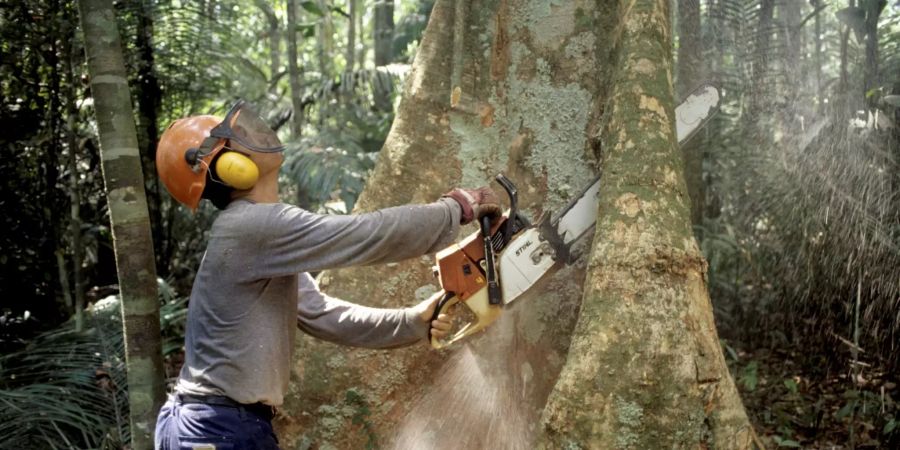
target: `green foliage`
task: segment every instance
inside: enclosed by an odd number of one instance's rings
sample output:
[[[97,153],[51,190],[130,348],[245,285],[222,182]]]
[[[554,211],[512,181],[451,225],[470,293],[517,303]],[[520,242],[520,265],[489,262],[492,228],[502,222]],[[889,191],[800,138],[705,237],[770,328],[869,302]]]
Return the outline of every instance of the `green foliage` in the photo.
[[[737,381],[742,384],[744,388],[750,391],[755,390],[759,381],[757,372],[758,368],[758,364],[756,361],[752,361],[744,367]]]
[[[76,332],[72,321],[37,337],[23,350],[0,357],[0,418],[0,449],[48,448],[122,448],[129,440],[129,427],[124,345],[119,298],[111,296],[96,303],[87,313],[87,330]],[[160,282],[161,302],[161,325],[166,355],[182,348],[187,299],[175,297],[170,285]]]
[[[838,335],[850,340],[858,332],[861,346],[885,358],[895,368],[900,361],[891,340],[900,329],[896,312],[900,283],[895,271],[900,264],[900,198],[898,194],[900,145],[896,132],[881,128],[847,128],[855,108],[865,108],[866,93],[861,84],[865,61],[865,43],[851,34],[845,41],[843,24],[854,16],[836,5],[826,5],[816,13],[801,2],[775,2],[771,20],[764,22],[759,1],[741,2],[729,0],[707,7],[704,25],[705,56],[714,82],[724,87],[726,96],[720,112],[705,131],[706,146],[705,177],[708,181],[706,218],[698,230],[709,265],[709,285],[723,335],[746,338],[748,333],[764,333],[764,338],[777,344],[797,340],[824,350],[836,345]],[[883,14],[879,23],[880,54],[878,94],[900,87],[898,39],[900,16],[896,11]],[[812,30],[817,19],[820,23],[821,56],[816,56],[816,37]],[[847,62],[841,66],[841,42],[846,42]],[[881,118],[895,115],[884,103]],[[882,94],[868,98],[876,104]],[[832,365],[847,361],[833,357]],[[859,298],[860,314],[854,311]]]
[[[393,108],[379,109],[378,100],[383,98],[387,106],[392,104],[402,72],[393,72],[386,68],[360,70],[342,74],[338,81],[324,83],[303,101],[310,106],[304,111],[310,123],[309,134],[298,141],[288,145],[283,173],[283,179],[295,187],[297,194],[296,202],[302,206],[314,210],[323,207],[328,201],[339,200],[344,203],[343,211],[349,212],[363,188],[368,171],[374,167],[375,158],[386,137],[393,119]]]

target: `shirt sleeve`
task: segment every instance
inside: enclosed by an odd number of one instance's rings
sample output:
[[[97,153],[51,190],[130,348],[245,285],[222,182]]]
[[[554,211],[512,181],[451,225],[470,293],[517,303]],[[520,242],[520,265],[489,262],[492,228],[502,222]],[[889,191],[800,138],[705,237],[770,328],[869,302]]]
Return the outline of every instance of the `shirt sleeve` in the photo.
[[[293,206],[280,204],[270,210],[260,234],[260,246],[259,259],[254,266],[257,278],[270,278],[351,266],[393,262],[436,252],[453,242],[458,232],[461,212],[458,202],[445,198],[431,204],[400,206],[357,215],[319,215]]]
[[[427,322],[421,320],[417,313],[410,308],[396,309],[388,309],[374,308],[358,305],[328,296],[319,291],[316,281],[307,273],[301,273],[298,278],[298,299],[297,324],[301,330],[317,338],[344,345],[377,349],[385,349],[411,345],[427,337]]]

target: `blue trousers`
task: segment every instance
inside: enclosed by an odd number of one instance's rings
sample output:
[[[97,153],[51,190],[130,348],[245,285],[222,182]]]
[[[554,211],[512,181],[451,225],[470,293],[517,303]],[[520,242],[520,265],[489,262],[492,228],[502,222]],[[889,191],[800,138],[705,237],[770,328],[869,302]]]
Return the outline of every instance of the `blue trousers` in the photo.
[[[157,420],[155,436],[155,450],[279,450],[278,442],[269,419],[243,407],[225,406],[194,403],[183,403],[171,396],[161,409]]]

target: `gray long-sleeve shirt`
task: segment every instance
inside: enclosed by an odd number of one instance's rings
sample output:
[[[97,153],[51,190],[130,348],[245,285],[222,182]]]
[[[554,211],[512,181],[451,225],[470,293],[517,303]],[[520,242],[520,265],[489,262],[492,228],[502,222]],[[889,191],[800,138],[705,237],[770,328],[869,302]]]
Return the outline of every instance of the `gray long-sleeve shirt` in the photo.
[[[256,204],[244,201],[234,201],[216,219],[211,230],[209,243],[194,282],[188,311],[184,361],[175,392],[197,395],[224,395],[242,403],[262,402],[274,406],[280,405],[288,385],[295,333],[297,326],[314,336],[342,344],[378,348],[387,348],[409,344],[425,336],[428,326],[409,309],[380,309],[364,307],[326,296],[319,291],[309,272],[356,265],[387,263],[438,251],[453,241],[459,229],[460,207],[453,199],[443,199],[433,204],[395,207],[360,215],[318,215],[286,204]]]

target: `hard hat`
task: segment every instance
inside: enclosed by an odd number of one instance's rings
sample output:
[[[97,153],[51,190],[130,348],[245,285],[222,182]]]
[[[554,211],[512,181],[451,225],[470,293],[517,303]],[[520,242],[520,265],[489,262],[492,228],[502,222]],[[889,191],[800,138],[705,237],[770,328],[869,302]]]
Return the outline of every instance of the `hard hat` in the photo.
[[[176,120],[164,132],[159,140],[156,155],[156,164],[159,177],[173,198],[193,210],[197,208],[206,184],[210,162],[225,145],[227,139],[215,139],[215,142],[204,142],[209,139],[211,130],[222,122],[219,118],[209,115],[199,115]],[[205,143],[213,145],[204,155],[200,155],[200,148]]]
[[[159,175],[171,195],[178,201],[192,209],[197,208],[205,187],[210,164],[215,162],[216,177],[210,177],[215,181],[237,189],[250,189],[258,179],[258,168],[247,156],[236,151],[225,152],[218,156],[223,149],[234,150],[225,146],[230,141],[234,141],[246,150],[265,153],[282,152],[284,148],[276,134],[259,116],[250,105],[241,100],[234,105],[223,120],[208,115],[194,116],[176,120],[161,136],[157,150],[156,161]]]

